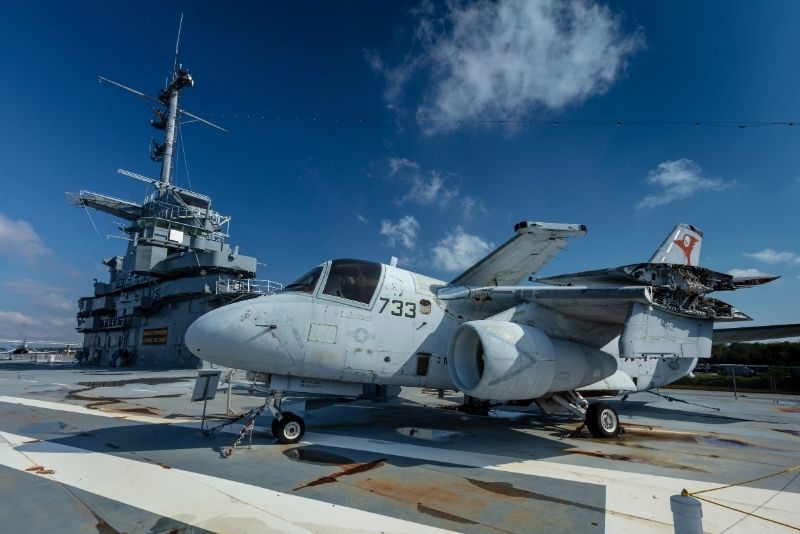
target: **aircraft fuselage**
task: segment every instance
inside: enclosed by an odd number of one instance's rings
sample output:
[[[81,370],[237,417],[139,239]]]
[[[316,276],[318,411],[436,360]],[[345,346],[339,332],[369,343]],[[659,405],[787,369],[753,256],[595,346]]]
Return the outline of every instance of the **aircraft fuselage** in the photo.
[[[186,344],[199,357],[220,365],[267,374],[343,382],[456,389],[448,367],[448,348],[454,332],[465,320],[445,309],[446,303],[437,299],[435,292],[444,282],[389,265],[369,264],[375,269],[372,282],[361,280],[359,289],[346,289],[345,282],[355,277],[348,275],[336,280],[336,259],[310,271],[306,286],[225,306],[204,315],[195,322],[187,333]],[[697,361],[687,358],[672,360],[655,358],[626,360],[618,358],[615,340],[602,349],[617,358],[617,368],[632,378],[638,390],[649,389],[669,383],[689,373]],[[544,312],[532,305],[533,314],[526,317],[536,327],[536,317]]]
[[[439,388],[454,388],[447,367],[448,342],[460,321],[446,313],[437,302],[430,287],[445,283],[384,264],[377,289],[367,304],[324,292],[325,283],[320,283],[310,292],[286,292],[256,298],[226,306],[202,316],[187,334],[187,344],[198,356],[218,364],[258,372],[339,381]],[[324,282],[331,263],[320,277]]]

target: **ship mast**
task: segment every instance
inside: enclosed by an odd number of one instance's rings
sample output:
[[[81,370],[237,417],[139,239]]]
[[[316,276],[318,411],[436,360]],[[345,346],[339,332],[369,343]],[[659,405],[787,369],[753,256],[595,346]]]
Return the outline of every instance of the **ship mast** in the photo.
[[[158,99],[135,89],[99,75],[99,80],[123,89],[159,106],[153,109],[154,116],[150,122],[153,127],[164,132],[164,143],[152,141],[150,159],[162,163],[160,176],[161,192],[166,191],[172,183],[172,172],[173,156],[179,116],[183,115],[192,119],[184,122],[200,122],[227,133],[227,130],[179,107],[180,92],[185,88],[194,86],[194,80],[187,70],[179,63],[179,45],[183,18],[181,14],[175,50],[173,68],[169,83],[159,94]]]
[[[183,14],[181,14],[176,45],[172,76],[170,83],[159,95],[159,99],[167,108],[166,123],[156,120],[152,121],[153,126],[160,129],[163,124],[165,128],[165,139],[163,145],[154,144],[154,159],[161,157],[162,161],[160,180],[162,184],[169,185],[171,181],[171,173],[177,124],[178,104],[180,93],[184,88],[193,86],[194,82],[190,74],[182,68],[178,61],[179,57],[179,45],[183,18]],[[163,118],[162,112],[158,110],[156,119]]]

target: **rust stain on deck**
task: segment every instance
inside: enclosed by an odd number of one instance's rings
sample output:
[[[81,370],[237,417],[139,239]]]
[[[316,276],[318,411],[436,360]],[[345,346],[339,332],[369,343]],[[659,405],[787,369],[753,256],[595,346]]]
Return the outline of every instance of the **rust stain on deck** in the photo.
[[[341,477],[365,472],[374,469],[383,465],[386,459],[380,459],[370,462],[355,464],[349,464],[343,465],[340,471],[321,477],[301,485],[292,490],[295,491],[309,487],[336,482],[337,479]]]
[[[51,469],[47,469],[42,466],[38,465],[25,469],[25,471],[44,475],[53,474],[56,472],[55,471]]]

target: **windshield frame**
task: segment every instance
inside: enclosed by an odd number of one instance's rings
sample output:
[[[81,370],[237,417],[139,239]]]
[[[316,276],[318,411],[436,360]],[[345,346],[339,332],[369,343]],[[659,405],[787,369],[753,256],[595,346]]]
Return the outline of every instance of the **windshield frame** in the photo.
[[[319,281],[325,277],[327,265],[323,264],[314,267],[296,279],[291,283],[284,286],[280,293],[293,293],[300,294],[315,295],[319,287]],[[303,289],[288,289],[291,287],[309,287],[306,285],[296,283],[315,272],[318,271],[314,283],[309,290]]]
[[[382,288],[386,274],[386,266],[379,262],[364,260],[353,259],[353,261],[362,261],[380,266],[380,273],[377,284],[374,290],[370,301],[366,303],[330,294],[325,294],[324,290],[332,269],[333,262],[339,260],[347,260],[350,258],[336,258],[325,263],[325,268],[320,280],[317,285],[315,297],[322,300],[327,300],[354,307],[371,310],[377,300]]]

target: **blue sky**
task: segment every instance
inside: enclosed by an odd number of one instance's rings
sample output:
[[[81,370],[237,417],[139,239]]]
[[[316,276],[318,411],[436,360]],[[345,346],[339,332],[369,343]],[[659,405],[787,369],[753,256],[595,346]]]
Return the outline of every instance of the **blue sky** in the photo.
[[[100,74],[155,95],[169,72],[179,14],[185,12],[181,57],[197,84],[184,92],[183,107],[228,127],[228,135],[194,124],[184,126],[176,183],[211,195],[217,210],[233,216],[230,241],[265,264],[258,276],[284,282],[330,257],[401,258],[401,266],[450,280],[471,262],[512,235],[513,224],[523,219],[587,224],[590,234],[575,241],[541,273],[556,274],[646,260],[676,222],[689,222],[705,231],[702,264],[719,271],[748,270],[784,276],[769,286],[720,296],[754,317],[757,324],[800,321],[800,240],[796,213],[800,196],[800,131],[797,126],[725,127],[711,122],[799,120],[797,2],[529,2],[504,0],[443,5],[414,2],[207,3],[203,2],[20,2],[0,5],[0,47],[4,52],[0,96],[4,104],[0,133],[0,335],[77,339],[73,324],[77,297],[90,294],[92,279],[106,277],[100,259],[124,252],[114,219],[67,206],[62,193],[86,189],[140,201],[147,192],[144,185],[114,173],[118,167],[157,177],[159,168],[148,159],[150,109],[141,100],[96,81]],[[700,126],[664,124],[677,121],[700,122]]]

